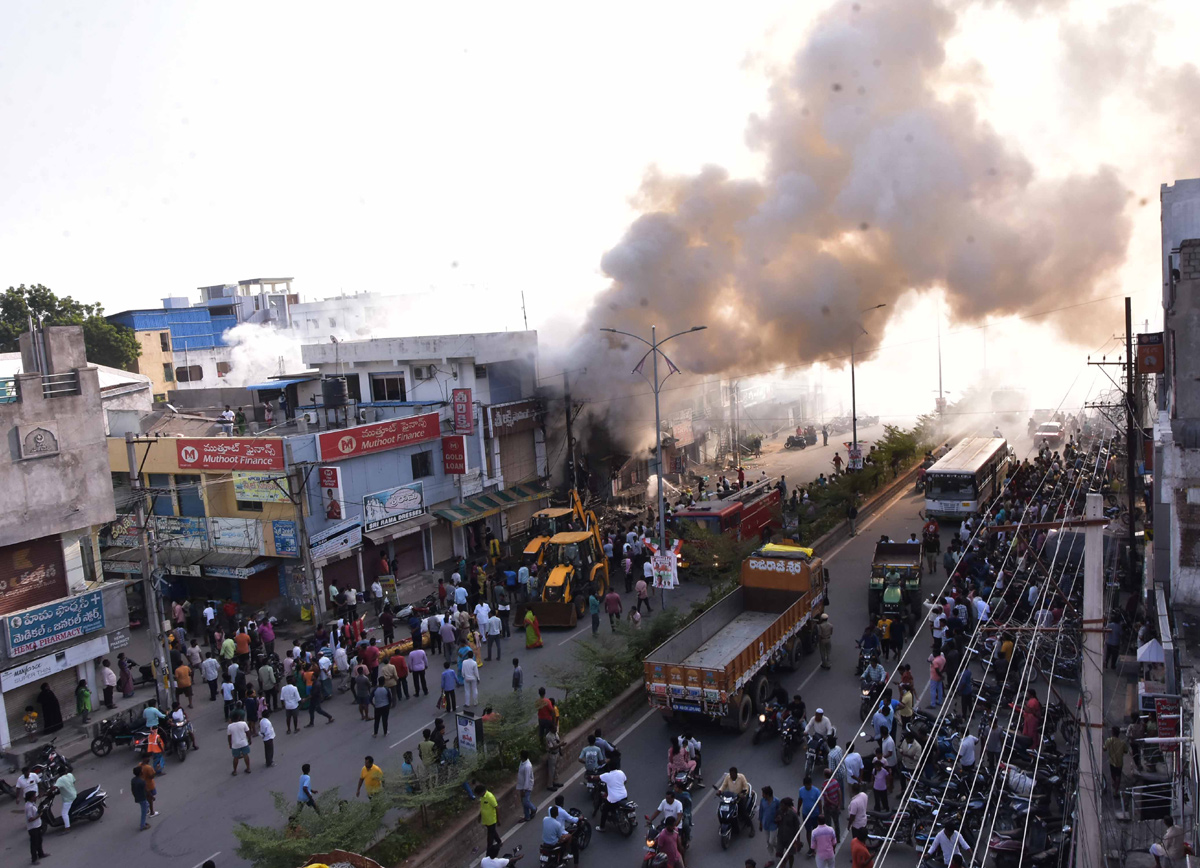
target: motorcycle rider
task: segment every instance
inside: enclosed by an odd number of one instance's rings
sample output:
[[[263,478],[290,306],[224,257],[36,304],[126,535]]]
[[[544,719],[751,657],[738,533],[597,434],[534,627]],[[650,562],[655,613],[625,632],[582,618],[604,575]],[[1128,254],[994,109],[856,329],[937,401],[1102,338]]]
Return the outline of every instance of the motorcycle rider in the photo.
[[[662,830],[655,840],[656,848],[667,856],[667,868],[685,868],[683,859],[680,850],[680,841],[679,834],[676,829],[677,822],[675,817],[668,817]]]
[[[932,855],[934,851],[940,851],[942,861],[949,866],[955,855],[969,853],[971,849],[963,837],[957,830],[957,823],[953,821],[948,821],[943,828],[930,843],[925,852],[927,856]]]
[[[681,771],[690,773],[694,773],[696,766],[695,761],[689,758],[685,748],[681,745],[679,737],[672,737],[668,753],[668,780],[674,780],[676,773]]]
[[[619,767],[619,755],[614,751],[612,759],[615,767],[599,775],[601,783],[606,786],[606,800],[601,809],[600,822],[596,829],[602,832],[606,830],[606,822],[613,814],[616,805],[627,798],[626,775]]]
[[[695,738],[690,731],[686,731],[683,735],[683,743],[688,753],[689,757],[695,761],[695,775],[698,780],[702,777],[702,767],[701,742]]]
[[[545,847],[559,847],[566,848],[572,839],[571,834],[566,831],[565,824],[560,817],[566,811],[561,811],[557,805],[551,805],[547,816],[543,818],[541,844]],[[579,864],[576,857],[575,864]]]
[[[652,826],[659,815],[664,815],[668,820],[674,818],[676,828],[680,833],[680,846],[686,850],[687,842],[687,824],[685,820],[685,810],[683,802],[676,797],[676,791],[673,787],[666,791],[665,797],[653,814],[645,815],[648,825]]]
[[[713,788],[719,793],[728,791],[736,794],[739,821],[748,823],[752,820],[747,816],[748,798],[752,788],[745,776],[739,773],[736,767],[731,766],[728,772]],[[751,834],[754,829],[751,825]]]
[[[554,800],[554,805],[559,809],[558,818],[563,824],[565,829],[571,836],[568,848],[575,866],[579,865],[579,845],[575,833],[578,822],[566,809],[564,796],[558,794]]]
[[[683,833],[685,840],[690,840],[692,824],[692,806],[693,804],[691,795],[681,782],[675,782],[673,786],[675,797],[683,806],[682,822],[683,824]]]
[[[603,751],[596,743],[596,735],[588,735],[588,744],[582,749],[578,759],[580,763],[585,765],[587,772],[593,774],[598,772],[604,764],[605,760],[605,756]]]
[[[806,707],[801,695],[798,693],[793,696],[791,700],[787,705],[788,715],[795,718],[798,722],[807,720]]]
[[[189,722],[186,714],[178,701],[174,702],[170,718],[173,724],[185,724],[190,747],[193,751],[198,749],[195,740],[194,731]]]
[[[857,643],[861,653],[868,658],[877,654],[880,648],[880,642],[878,636],[876,635],[874,625],[868,625]]]
[[[823,742],[836,730],[829,718],[825,717],[824,712],[822,708],[817,708],[813,716],[806,724],[804,730],[805,734],[810,737],[815,736],[820,736]]]

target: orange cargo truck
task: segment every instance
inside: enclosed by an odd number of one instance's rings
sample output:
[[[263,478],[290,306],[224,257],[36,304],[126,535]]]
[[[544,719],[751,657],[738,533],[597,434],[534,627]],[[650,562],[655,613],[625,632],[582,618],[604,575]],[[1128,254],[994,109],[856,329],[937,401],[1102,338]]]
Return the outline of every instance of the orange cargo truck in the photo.
[[[770,544],[757,550],[741,564],[740,585],[691,623],[651,652],[644,661],[645,686],[651,706],[670,714],[687,713],[704,715],[740,731],[747,729],[754,714],[764,707],[772,690],[767,673],[775,666],[795,668],[801,657],[815,648],[815,623],[824,609],[827,572],[810,549],[789,545]]]

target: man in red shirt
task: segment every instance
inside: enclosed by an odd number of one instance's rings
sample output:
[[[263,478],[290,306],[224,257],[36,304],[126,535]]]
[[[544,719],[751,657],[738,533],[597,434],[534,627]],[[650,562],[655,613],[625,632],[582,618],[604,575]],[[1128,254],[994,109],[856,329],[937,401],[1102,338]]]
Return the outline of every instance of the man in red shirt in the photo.
[[[368,645],[363,649],[362,654],[363,663],[367,666],[372,685],[377,682],[380,652],[375,638],[371,638]]]
[[[874,868],[874,859],[867,847],[865,841],[867,835],[866,828],[854,830],[851,845],[851,863],[854,868]]]
[[[667,868],[684,868],[684,863],[679,851],[678,833],[675,828],[676,817],[668,817],[665,822],[664,827],[655,840],[656,848],[667,857]]]
[[[395,688],[397,702],[402,698],[401,693],[405,699],[409,698],[408,677],[409,672],[405,655],[397,653],[392,656],[389,662],[396,668],[398,677],[398,682]]]

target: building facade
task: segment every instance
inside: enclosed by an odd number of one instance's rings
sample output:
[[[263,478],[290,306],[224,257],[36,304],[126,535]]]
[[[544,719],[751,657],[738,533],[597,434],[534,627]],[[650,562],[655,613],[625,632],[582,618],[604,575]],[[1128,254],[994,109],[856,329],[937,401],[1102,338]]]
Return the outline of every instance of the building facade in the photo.
[[[116,516],[105,446],[105,426],[99,372],[85,360],[81,327],[50,327],[21,337],[21,372],[0,383],[0,419],[9,447],[0,466],[0,508],[5,520],[0,523],[0,614],[3,618],[3,643],[0,647],[0,747],[8,747],[22,732],[21,717],[44,683],[56,693],[66,717],[72,716],[74,687],[81,678],[88,680],[95,695],[99,695],[96,664],[105,654],[128,643],[128,616],[123,583],[104,584],[98,568],[97,531]]]

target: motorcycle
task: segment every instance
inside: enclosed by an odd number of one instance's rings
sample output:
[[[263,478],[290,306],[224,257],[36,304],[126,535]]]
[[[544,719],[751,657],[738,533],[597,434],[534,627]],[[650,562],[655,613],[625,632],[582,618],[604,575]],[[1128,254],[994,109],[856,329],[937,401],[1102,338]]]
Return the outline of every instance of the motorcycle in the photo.
[[[759,723],[751,742],[755,745],[760,743],[764,737],[778,734],[782,707],[772,702],[767,705],[763,713],[758,716]]]
[[[135,687],[155,683],[155,678],[152,665],[137,664],[134,660],[127,658],[127,662],[129,666],[131,678]]]
[[[55,739],[42,746],[38,753],[38,757],[32,765],[30,769],[44,781],[53,781],[63,774],[72,771],[72,767],[69,761],[59,753],[55,745]]]
[[[792,715],[785,721],[780,729],[780,734],[782,745],[782,761],[784,765],[790,764],[802,742],[803,732],[799,721],[796,716]]]
[[[657,839],[659,835],[665,827],[665,817],[664,819],[648,827],[645,844],[645,852],[643,857],[642,868],[666,868],[668,861],[668,855],[658,848]],[[678,826],[679,838],[679,847],[681,851],[686,850],[690,841],[690,831],[687,826]]]
[[[828,747],[827,738],[818,734],[814,734],[809,737],[806,759],[805,776],[812,776],[826,765],[828,754]],[[836,739],[836,729],[831,733]]]
[[[136,738],[144,737],[147,731],[144,727],[135,725],[128,717],[118,717],[110,719],[102,719],[99,725],[99,732],[92,740],[90,748],[92,753],[98,757],[103,757],[109,754],[115,745],[120,744],[132,745]]]
[[[1064,843],[1070,838],[1071,830],[1070,825],[1065,825],[1052,831],[1048,831],[1044,822],[1035,815],[1030,818],[1028,836],[1021,830],[1017,835],[1009,836],[994,832],[989,841],[988,850],[993,858],[996,868],[1018,868],[1023,865],[1037,865],[1050,864],[1057,861]]]
[[[800,436],[792,435],[787,437],[784,446],[785,449],[804,449],[809,445],[805,436]]]
[[[687,792],[694,788],[702,783],[700,775],[694,771],[690,771],[682,769],[675,772],[669,783],[680,787],[683,791]]]
[[[169,735],[167,741],[168,751],[174,755],[181,762],[185,761],[192,741],[192,727],[189,721],[178,722],[172,721],[170,726]]]
[[[720,838],[722,849],[728,849],[734,834],[739,832],[743,825],[747,828],[749,838],[754,836],[754,818],[757,812],[757,794],[752,786],[749,793],[745,798],[744,811],[739,810],[739,797],[731,791],[724,791],[719,794],[717,808]]]
[[[886,686],[886,682],[871,681],[864,677],[860,681],[860,692],[861,696],[859,718],[870,723],[870,718],[878,706],[879,700],[883,690]]]
[[[570,853],[570,844],[559,843],[555,844],[547,844],[543,843],[540,847],[540,868],[567,868]],[[592,832],[591,822],[583,816],[578,809],[570,808],[566,812],[575,821],[571,829],[572,841],[580,851],[586,850],[590,843]]]
[[[894,811],[885,812],[867,811],[867,833],[869,846],[881,844],[890,839],[913,847],[913,824],[911,816],[907,811],[898,813]],[[893,821],[895,826],[893,832]]]
[[[105,809],[106,792],[97,785],[88,789],[79,791],[69,810],[68,815],[73,826],[78,820],[98,821],[103,816]],[[61,812],[53,810],[53,804],[60,791],[55,787],[50,787],[39,803],[38,808],[39,815],[45,824],[52,827],[63,827]]]
[[[637,803],[626,797],[611,807],[618,829],[624,837],[630,837],[637,826],[639,821],[637,815]],[[599,789],[602,803],[607,802],[607,787],[601,780]]]

